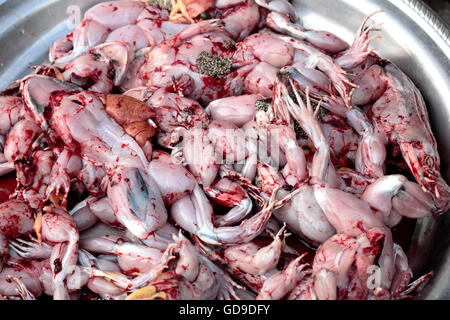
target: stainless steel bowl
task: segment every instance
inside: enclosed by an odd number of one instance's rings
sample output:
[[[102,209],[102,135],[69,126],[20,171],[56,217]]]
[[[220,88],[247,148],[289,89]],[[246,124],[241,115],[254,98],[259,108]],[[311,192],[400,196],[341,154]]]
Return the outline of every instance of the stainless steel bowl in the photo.
[[[439,144],[444,178],[450,182],[450,100],[448,96],[450,89],[450,32],[443,21],[432,13],[429,8],[420,1],[410,0],[293,0],[305,26],[313,28],[332,31],[346,40],[351,42],[364,17],[378,10],[385,10],[374,17],[374,21],[383,23],[382,32],[384,38],[374,43],[380,55],[391,60],[409,75],[421,90],[427,103],[433,129]],[[0,89],[29,72],[29,67],[46,61],[48,48],[52,41],[70,31],[70,23],[77,14],[77,6],[83,11],[101,1],[89,0],[0,0]],[[435,270],[435,276],[425,289],[418,294],[418,299],[450,299],[450,214],[436,218],[422,219],[417,225],[408,254],[415,276],[431,270]]]

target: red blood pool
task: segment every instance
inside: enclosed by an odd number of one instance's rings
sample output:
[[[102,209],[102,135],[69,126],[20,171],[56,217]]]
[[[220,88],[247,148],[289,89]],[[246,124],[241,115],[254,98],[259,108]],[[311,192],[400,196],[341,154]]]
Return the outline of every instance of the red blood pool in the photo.
[[[13,172],[0,178],[0,203],[2,203],[8,200],[9,200],[9,195],[13,193],[16,187],[17,182],[15,173]]]

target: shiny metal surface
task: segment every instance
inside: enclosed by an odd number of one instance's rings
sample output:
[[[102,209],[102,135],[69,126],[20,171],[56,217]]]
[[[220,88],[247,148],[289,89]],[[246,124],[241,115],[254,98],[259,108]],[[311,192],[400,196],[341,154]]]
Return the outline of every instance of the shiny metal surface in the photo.
[[[411,0],[293,0],[305,26],[317,29],[328,30],[351,42],[363,18],[374,11],[385,10],[374,17],[373,21],[383,23],[382,30],[383,39],[375,41],[374,45],[382,57],[389,59],[401,67],[413,80],[421,90],[427,103],[433,129],[439,144],[444,177],[450,182],[450,100],[448,96],[450,92],[450,32],[443,22],[436,16],[421,1]],[[69,6],[78,5],[82,12],[99,1],[87,0],[0,0],[0,89],[29,72],[28,67],[39,64],[46,61],[48,47],[52,41],[70,31],[71,16],[66,11],[73,12]],[[450,299],[450,214],[436,218],[424,219],[418,223],[408,255],[416,277],[430,270],[435,270],[435,276],[427,286],[416,298],[423,299]]]

